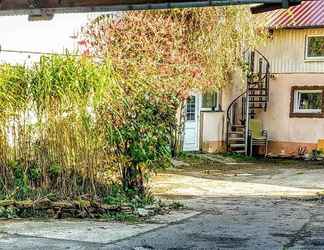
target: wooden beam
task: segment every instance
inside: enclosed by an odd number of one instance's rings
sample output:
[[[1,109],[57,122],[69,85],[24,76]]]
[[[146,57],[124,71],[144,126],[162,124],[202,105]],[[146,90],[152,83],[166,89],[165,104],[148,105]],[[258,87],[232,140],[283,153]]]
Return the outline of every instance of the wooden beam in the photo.
[[[36,15],[60,13],[79,12],[110,11],[116,11],[120,10],[124,11],[129,10],[161,9],[174,8],[204,7],[213,6],[235,5],[250,4],[284,5],[294,3],[298,4],[302,0],[190,0],[192,1],[178,0],[173,1],[163,0],[0,0],[0,15]]]

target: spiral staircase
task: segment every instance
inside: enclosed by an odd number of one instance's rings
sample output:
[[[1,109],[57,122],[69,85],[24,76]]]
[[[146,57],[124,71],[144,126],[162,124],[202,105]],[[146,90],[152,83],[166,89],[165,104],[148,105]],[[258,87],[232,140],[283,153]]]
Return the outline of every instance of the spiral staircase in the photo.
[[[246,52],[247,78],[247,85],[246,90],[232,101],[227,109],[226,120],[227,125],[226,136],[226,147],[228,152],[234,152],[247,155],[249,154],[249,120],[256,118],[256,115],[261,111],[265,112],[267,110],[269,99],[269,97],[270,63],[258,50],[256,50]]]

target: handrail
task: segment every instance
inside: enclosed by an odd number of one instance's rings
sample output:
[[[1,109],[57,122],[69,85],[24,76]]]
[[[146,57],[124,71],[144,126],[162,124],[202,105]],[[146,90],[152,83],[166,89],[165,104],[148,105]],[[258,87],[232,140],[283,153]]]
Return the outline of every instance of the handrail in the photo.
[[[247,90],[245,90],[245,91],[233,100],[230,104],[227,109],[227,120],[229,120],[230,119],[229,114],[231,107],[232,106],[236,103],[236,101],[244,95],[246,94]]]
[[[230,125],[233,125],[231,124],[230,111],[231,111],[234,104],[242,97],[247,93],[247,90],[245,90],[245,91],[233,100],[230,104],[227,109],[226,118],[226,144],[227,150],[228,152],[229,142],[229,129]]]
[[[260,50],[255,49],[253,50],[258,53],[263,59],[265,59],[266,62],[269,66],[270,64],[269,60],[259,51]]]
[[[254,75],[258,73],[260,77],[258,82],[263,82],[265,85],[266,91],[265,95],[266,95],[268,100],[269,94],[269,90],[268,92],[269,87],[270,69],[270,62],[259,50],[255,49],[250,53],[254,53],[249,60],[249,63],[252,67],[248,71],[247,86],[246,90],[234,99],[228,106],[226,114],[226,121],[227,125],[226,136],[226,146],[228,151],[230,146],[229,140],[230,134],[230,126],[234,126],[235,122],[232,115],[233,115],[234,106],[238,101],[241,98],[248,93],[249,84],[254,83]],[[245,119],[245,130],[246,128],[250,114],[248,109],[246,110],[242,110],[242,117],[245,115],[247,116],[242,119]],[[259,73],[255,72],[254,62],[256,62],[256,60],[260,60],[259,67]],[[247,97],[245,101],[246,107],[249,107],[249,97]],[[268,103],[264,103],[264,108],[266,111],[267,104]],[[245,144],[247,144],[247,137],[245,134]],[[243,52],[247,54],[247,51]],[[261,62],[264,61],[264,64]],[[257,56],[255,57],[255,53]]]
[[[270,72],[270,64],[269,60],[259,51],[260,50],[254,49],[254,53],[255,51],[260,57],[264,59],[267,66],[266,67],[266,72],[263,73],[264,76],[260,79],[262,80],[266,80],[265,79]],[[245,53],[249,50],[247,50],[243,53]]]

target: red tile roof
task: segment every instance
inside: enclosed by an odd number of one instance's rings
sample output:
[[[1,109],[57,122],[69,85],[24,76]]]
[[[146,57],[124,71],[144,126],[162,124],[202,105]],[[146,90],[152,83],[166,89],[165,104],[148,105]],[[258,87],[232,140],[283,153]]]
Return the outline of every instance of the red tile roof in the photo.
[[[291,7],[285,10],[284,9],[273,11],[267,14],[267,26],[274,29],[289,28],[299,28],[320,27],[324,27],[324,0],[313,0],[311,1],[304,1],[299,5]]]

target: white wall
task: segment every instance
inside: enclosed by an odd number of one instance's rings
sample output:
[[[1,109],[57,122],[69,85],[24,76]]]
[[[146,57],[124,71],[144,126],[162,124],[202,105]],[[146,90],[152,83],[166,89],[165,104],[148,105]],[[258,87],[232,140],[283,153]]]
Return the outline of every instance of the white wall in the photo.
[[[222,141],[223,139],[223,128],[224,112],[202,112],[201,115],[203,129],[202,138],[203,142]]]
[[[271,73],[320,73],[324,72],[324,61],[309,61],[305,60],[305,47],[306,37],[309,35],[324,35],[324,28],[318,28],[316,29],[292,29],[274,30],[273,34],[271,39],[266,42],[263,47],[260,48],[260,50],[269,61],[271,66]]]

